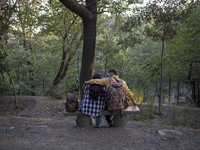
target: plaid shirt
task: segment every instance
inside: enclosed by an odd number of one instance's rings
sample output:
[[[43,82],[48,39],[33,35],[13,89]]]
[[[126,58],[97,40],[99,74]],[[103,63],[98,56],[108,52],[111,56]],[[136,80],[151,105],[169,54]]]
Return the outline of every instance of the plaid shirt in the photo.
[[[93,117],[101,115],[103,110],[104,110],[105,106],[106,93],[106,89],[104,86],[104,91],[98,96],[96,100],[91,100],[89,97],[89,93],[90,89],[89,91],[90,84],[86,85],[86,86],[84,90],[84,96],[82,101],[79,107],[79,110],[81,110],[83,114],[93,116],[95,116]]]

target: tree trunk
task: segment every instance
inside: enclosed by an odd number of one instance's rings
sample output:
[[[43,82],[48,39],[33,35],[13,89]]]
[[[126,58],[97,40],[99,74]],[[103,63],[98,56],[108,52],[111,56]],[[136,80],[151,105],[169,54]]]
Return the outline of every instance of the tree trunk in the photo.
[[[80,52],[78,50],[77,61],[77,74],[80,79],[80,68],[79,64],[80,60]]]
[[[52,84],[51,90],[52,90],[58,86],[58,85],[64,78],[65,77],[68,70],[69,65],[72,59],[76,52],[76,51],[79,47],[81,43],[80,41],[76,43],[75,50],[72,51],[71,48],[74,42],[77,38],[77,34],[75,34],[74,37],[66,50],[65,45],[65,43],[66,37],[63,37],[63,47],[62,51],[63,51],[62,59],[59,70],[55,78],[54,79],[53,86]],[[68,59],[67,57],[68,54]]]
[[[20,108],[19,107],[18,99],[17,98],[16,89],[13,81],[9,71],[7,72],[11,83],[13,88],[15,99],[16,105],[16,109]]]
[[[83,96],[83,92],[82,87],[85,81],[91,79],[92,75],[92,74],[94,63],[95,46],[96,42],[96,28],[97,16],[98,15],[94,14],[92,19],[84,21],[83,19],[83,23],[84,39],[83,45],[82,62],[81,67],[80,84],[81,97]],[[88,3],[85,4],[88,5],[91,3],[94,3],[94,0],[88,0]],[[96,13],[97,9],[96,11],[97,8],[96,3],[95,3],[93,8]],[[89,7],[88,10],[90,10]]]
[[[146,102],[146,98],[145,91],[145,87],[141,88],[143,89],[143,102]]]
[[[195,86],[196,84],[195,79],[193,79],[192,84],[192,99],[195,104],[196,102],[196,91]]]
[[[196,96],[195,93],[196,95],[195,87],[196,83],[195,82],[195,78],[193,76],[193,63],[191,62],[189,66],[188,77],[189,84],[191,88],[192,92],[191,98],[194,103],[196,103]]]
[[[17,81],[19,84],[20,80],[20,71],[18,67],[17,71],[16,76],[17,74]],[[21,88],[20,85],[17,91],[17,95],[21,95]]]
[[[168,105],[170,105],[171,101],[171,76],[169,79],[169,84],[168,97]]]
[[[9,79],[10,82],[13,88],[15,98],[16,106],[16,110],[19,106],[16,92],[16,89],[13,81],[9,70],[7,72]],[[0,48],[0,52],[2,59],[3,57],[3,60],[6,65],[7,66],[8,66],[6,60],[5,62],[3,54]]]
[[[143,100],[144,102],[148,102],[148,87],[149,86],[143,88]]]
[[[94,62],[95,47],[96,41],[96,32],[97,12],[97,0],[86,0],[86,6],[85,6],[78,4],[78,2],[70,0],[60,0],[60,2],[73,12],[80,16],[82,18],[83,26],[83,45],[82,60],[80,78],[80,84],[81,98],[83,94],[83,92],[82,87],[85,81],[91,79]]]
[[[59,84],[61,80],[60,77],[64,69],[65,65],[66,58],[67,54],[65,50],[65,44],[63,44],[63,50],[62,59],[59,70],[55,78],[54,79],[53,86],[52,84],[52,89],[53,89]]]
[[[179,91],[180,87],[180,81],[178,79],[177,86],[177,105],[179,105],[180,93],[180,89]]]
[[[200,107],[200,85],[198,85],[198,107]]]
[[[163,73],[164,58],[164,48],[165,34],[165,28],[163,31],[162,42],[162,46],[161,61],[161,71],[160,80],[160,84],[159,99],[159,114],[161,114],[161,106],[162,92],[162,87]]]

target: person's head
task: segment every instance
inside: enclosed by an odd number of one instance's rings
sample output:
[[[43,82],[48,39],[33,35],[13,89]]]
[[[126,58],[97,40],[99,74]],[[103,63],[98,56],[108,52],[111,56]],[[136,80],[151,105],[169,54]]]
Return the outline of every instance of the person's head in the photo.
[[[98,73],[97,73],[93,75],[92,79],[101,79],[102,77],[102,75]]]
[[[112,70],[108,71],[107,77],[111,77],[118,74],[116,72],[115,70]]]

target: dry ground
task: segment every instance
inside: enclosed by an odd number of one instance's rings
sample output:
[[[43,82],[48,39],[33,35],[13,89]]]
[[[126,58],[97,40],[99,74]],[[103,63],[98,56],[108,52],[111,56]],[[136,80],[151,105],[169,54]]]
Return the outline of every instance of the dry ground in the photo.
[[[181,107],[165,106],[163,108],[163,115],[161,116],[156,115],[157,108],[156,106],[153,119],[140,119],[145,117],[145,105],[139,105],[142,111],[143,115],[133,117],[129,119],[128,124],[126,128],[109,128],[104,119],[102,121],[102,128],[84,128],[76,127],[75,121],[76,117],[64,117],[63,114],[64,104],[65,100],[58,100],[47,97],[40,97],[22,96],[19,97],[20,109],[16,110],[13,97],[0,97],[0,150],[33,150],[37,149],[48,150],[54,149],[63,150],[69,149],[76,150],[123,150],[168,150],[199,150],[200,142],[200,120],[199,122],[200,109],[196,108],[192,109],[185,108],[183,112]],[[172,126],[173,116],[174,118],[176,126]],[[180,120],[182,115],[182,123]]]

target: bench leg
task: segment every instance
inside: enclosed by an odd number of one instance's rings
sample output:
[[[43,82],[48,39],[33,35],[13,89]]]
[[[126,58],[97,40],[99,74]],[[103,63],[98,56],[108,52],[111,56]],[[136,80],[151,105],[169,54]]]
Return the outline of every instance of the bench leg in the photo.
[[[90,127],[92,125],[92,121],[91,116],[83,115],[79,115],[78,117],[77,115],[76,123],[78,127]]]
[[[116,127],[126,127],[127,125],[127,115],[114,115],[113,118],[113,125]]]

